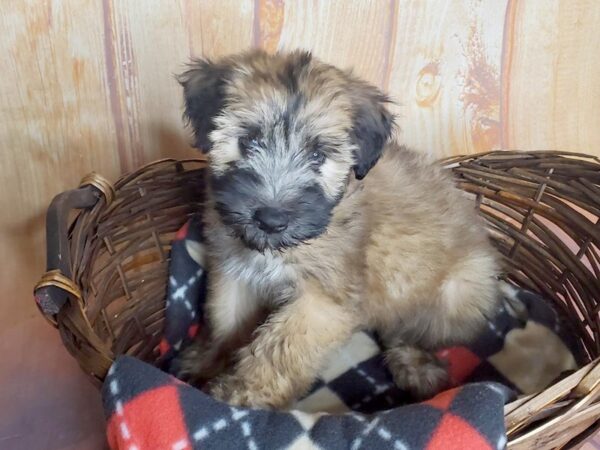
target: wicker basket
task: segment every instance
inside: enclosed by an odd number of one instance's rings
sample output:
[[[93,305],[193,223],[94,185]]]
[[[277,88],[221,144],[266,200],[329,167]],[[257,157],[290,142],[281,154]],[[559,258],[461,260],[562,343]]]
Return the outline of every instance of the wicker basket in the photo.
[[[443,162],[455,173],[459,187],[473,197],[491,231],[494,242],[505,257],[509,269],[506,278],[513,283],[540,292],[552,300],[568,319],[586,351],[587,365],[538,394],[521,398],[505,407],[505,413],[510,449],[555,448],[573,442],[590,430],[600,417],[600,207],[600,160],[594,157],[554,152],[493,152],[479,155],[453,158]],[[175,233],[191,214],[200,210],[204,160],[161,160],[123,177],[113,186],[95,173],[86,177],[79,188],[57,196],[50,207],[47,219],[48,271],[36,287],[36,301],[45,315],[58,329],[65,345],[86,372],[98,381],[102,380],[116,355],[129,354],[151,362],[157,361],[156,348],[161,336],[170,245]],[[77,214],[70,214],[74,208],[81,209]]]

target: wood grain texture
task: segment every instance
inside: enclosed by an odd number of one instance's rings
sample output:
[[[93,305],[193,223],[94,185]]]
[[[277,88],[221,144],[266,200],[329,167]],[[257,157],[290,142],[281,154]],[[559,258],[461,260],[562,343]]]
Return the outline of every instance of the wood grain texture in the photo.
[[[387,62],[396,7],[396,1],[374,0],[343,2],[337,1],[312,1],[304,0],[287,2],[284,8],[283,23],[277,47],[278,50],[301,48],[310,50],[317,56],[330,63],[345,68],[352,68],[355,73],[374,84],[382,85]],[[273,42],[267,42],[267,47],[274,48]]]
[[[253,3],[249,1],[236,2],[184,1],[174,3],[155,0],[143,3],[144,8],[140,8],[140,3],[114,0],[105,0],[103,4],[106,60],[111,62],[106,67],[110,90],[110,99],[118,142],[118,150],[122,171],[129,171],[145,162],[166,157],[185,157],[190,155],[189,140],[186,133],[182,132],[182,102],[180,88],[174,76],[182,72],[190,57],[211,57],[244,50],[252,38],[253,28]]]
[[[597,29],[600,22],[600,2],[593,0],[563,1],[534,0],[525,2],[513,2],[512,7],[514,11],[508,15],[504,74],[502,83],[505,94],[503,113],[504,123],[504,146],[519,149],[559,149],[573,151],[580,151],[600,155],[600,60],[598,56],[600,49],[600,34]]]
[[[600,61],[597,56],[600,45],[600,2],[593,0],[205,0],[4,0],[0,2],[2,73],[0,80],[0,184],[0,254],[6,260],[0,278],[0,349],[16,365],[10,370],[0,364],[0,399],[26,386],[9,380],[21,369],[42,378],[48,359],[62,361],[49,372],[70,382],[60,384],[64,396],[90,395],[74,365],[68,365],[55,332],[49,332],[32,303],[31,287],[44,269],[44,212],[54,194],[75,186],[83,175],[94,170],[113,180],[121,173],[160,157],[193,157],[189,135],[181,123],[182,98],[173,74],[181,72],[190,57],[216,57],[255,46],[271,51],[307,48],[326,61],[347,68],[392,94],[400,128],[399,139],[421,151],[441,156],[500,148],[559,149],[600,154]],[[67,418],[72,429],[89,427],[91,415],[83,413]],[[60,395],[39,406],[40,413],[52,419],[52,410],[60,407]],[[27,399],[42,397],[44,386],[26,391]],[[55,448],[77,447],[79,436]],[[22,447],[34,448],[28,439]],[[32,413],[23,406],[22,415]]]
[[[399,137],[401,141],[414,148],[440,156],[447,156],[459,153],[472,153],[500,146],[500,67],[504,17],[506,2],[498,0],[484,1],[448,1],[425,1],[401,2],[396,19],[395,39],[385,87],[398,102],[397,111],[402,132]]]

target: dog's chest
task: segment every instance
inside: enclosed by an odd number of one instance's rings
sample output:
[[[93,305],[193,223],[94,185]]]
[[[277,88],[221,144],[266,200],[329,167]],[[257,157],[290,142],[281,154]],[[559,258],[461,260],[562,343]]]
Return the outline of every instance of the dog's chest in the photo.
[[[297,274],[293,266],[285,261],[281,256],[267,253],[263,254],[253,251],[239,251],[231,253],[221,260],[221,266],[223,271],[233,278],[242,282],[258,295],[266,300],[278,302],[283,300],[292,295],[296,284]]]

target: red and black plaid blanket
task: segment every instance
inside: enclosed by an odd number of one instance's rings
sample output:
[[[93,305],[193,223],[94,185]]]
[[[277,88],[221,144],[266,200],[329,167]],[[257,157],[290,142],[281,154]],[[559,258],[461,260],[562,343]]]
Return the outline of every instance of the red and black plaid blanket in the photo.
[[[505,285],[503,305],[482,335],[468,347],[458,347],[442,350],[438,356],[447,360],[454,388],[426,402],[409,405],[410,397],[395,386],[383,363],[381,349],[375,336],[365,332],[356,333],[347,345],[332,356],[330,364],[324,368],[310,393],[286,413],[232,407],[217,401],[161,371],[127,356],[116,361],[104,385],[104,401],[108,424],[108,437],[111,448],[124,450],[213,448],[218,449],[240,448],[259,449],[285,448],[356,449],[502,449],[506,443],[502,406],[512,394],[533,392],[546,386],[563,373],[576,368],[580,350],[553,309],[538,295]],[[174,356],[196,335],[203,322],[203,305],[206,289],[200,219],[192,219],[178,234],[172,248],[164,336],[159,348],[162,355],[162,368],[168,371]]]

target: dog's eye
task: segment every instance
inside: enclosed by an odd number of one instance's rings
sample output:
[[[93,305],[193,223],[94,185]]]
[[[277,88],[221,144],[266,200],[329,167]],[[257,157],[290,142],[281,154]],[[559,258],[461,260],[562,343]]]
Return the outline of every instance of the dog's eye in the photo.
[[[259,150],[262,145],[262,142],[260,138],[257,134],[252,134],[248,135],[239,137],[238,141],[238,145],[243,154],[250,154],[255,152]]]
[[[309,155],[309,156],[311,163],[316,166],[319,166],[323,164],[325,160],[325,155],[321,150],[317,149],[312,149]]]

